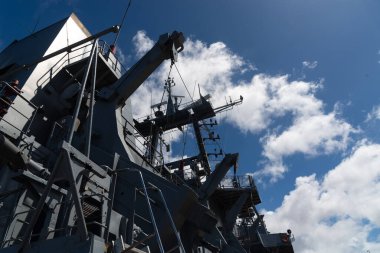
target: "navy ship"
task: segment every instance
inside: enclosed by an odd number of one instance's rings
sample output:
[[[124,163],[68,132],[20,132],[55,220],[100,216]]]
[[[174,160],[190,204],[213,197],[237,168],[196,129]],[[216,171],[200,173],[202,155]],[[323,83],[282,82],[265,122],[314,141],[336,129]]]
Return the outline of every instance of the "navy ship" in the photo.
[[[172,94],[173,79],[163,80],[165,99],[153,106],[147,101],[140,101],[139,106],[151,106],[154,114],[138,119],[132,114],[131,96],[156,69],[165,61],[175,64],[178,54],[186,48],[184,35],[180,32],[162,34],[152,48],[132,66],[124,68],[115,53],[115,47],[104,40],[105,35],[119,32],[121,26],[113,26],[95,34],[89,32],[74,13],[68,17],[7,46],[0,55],[0,253],[85,252],[140,253],[147,252],[172,253],[221,252],[225,253],[266,252],[292,253],[294,236],[290,230],[282,233],[268,233],[263,217],[255,208],[261,201],[254,179],[249,175],[238,175],[238,153],[225,154],[222,150],[211,152],[207,149],[206,142],[214,142],[220,138],[213,130],[216,125],[215,114],[243,103],[243,97],[215,107],[211,104],[209,94],[187,103],[181,104],[180,97]],[[163,138],[164,133],[177,128],[181,131],[185,128],[193,128],[197,149],[194,155],[168,162],[161,147],[170,148]],[[219,161],[213,165],[209,157],[220,157]]]

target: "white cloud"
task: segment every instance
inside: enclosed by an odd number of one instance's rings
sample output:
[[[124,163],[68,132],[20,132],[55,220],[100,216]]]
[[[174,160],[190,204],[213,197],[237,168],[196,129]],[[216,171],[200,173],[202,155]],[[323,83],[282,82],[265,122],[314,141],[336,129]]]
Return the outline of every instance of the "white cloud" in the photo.
[[[292,123],[294,124],[278,135],[274,134],[270,134],[263,138],[264,149],[263,154],[269,161],[263,169],[256,174],[261,175],[268,175],[272,176],[272,181],[274,181],[284,173],[287,169],[283,163],[283,157],[292,155],[298,153],[314,156],[324,154],[330,154],[339,151],[345,150],[348,144],[350,133],[355,131],[348,123],[340,119],[338,119],[335,112],[332,112],[328,114],[315,114],[317,115],[299,117]]]
[[[355,131],[350,124],[339,118],[336,110],[325,113],[324,108],[324,103],[315,96],[318,90],[322,88],[322,82],[309,82],[302,80],[289,80],[289,75],[275,76],[260,74],[253,75],[252,79],[235,82],[235,76],[244,70],[251,69],[251,65],[238,55],[234,53],[222,42],[216,42],[208,45],[198,40],[187,39],[185,43],[185,50],[179,54],[179,60],[177,66],[191,94],[198,89],[196,84],[200,84],[202,95],[211,94],[213,106],[224,105],[229,98],[235,99],[242,95],[245,101],[231,113],[224,114],[222,119],[249,134],[265,134],[262,139],[263,149],[263,168],[255,175],[268,176],[275,180],[282,176],[287,170],[283,162],[284,157],[298,153],[316,156],[341,151],[347,147],[350,134]],[[150,113],[150,107],[141,107],[141,101],[150,101],[151,105],[161,101],[164,82],[169,72],[169,62],[165,62],[134,94],[132,102],[135,115],[142,116]],[[153,42],[143,31],[139,31],[133,38],[137,54],[140,56],[152,47]],[[173,94],[187,96],[187,92],[175,67],[170,72],[177,84],[173,89]],[[289,124],[274,129],[283,117],[287,117]],[[316,67],[317,62],[305,62],[304,67]],[[198,91],[194,96],[198,98]]]
[[[227,116],[227,121],[234,124],[244,131],[249,132],[256,133],[268,128],[275,119],[289,114],[297,116],[310,116],[320,114],[323,104],[320,100],[316,99],[314,95],[317,89],[321,87],[321,84],[311,82],[297,81],[289,81],[288,76],[271,76],[260,74],[254,76],[249,83],[241,83],[237,85],[232,85],[224,92],[231,96],[236,97],[243,94],[244,100],[242,105],[235,111],[239,112]]]
[[[376,106],[372,108],[371,113],[370,111],[367,115],[366,122],[373,120],[377,120],[380,119],[380,106]]]
[[[323,102],[315,97],[315,93],[322,87],[322,83],[316,83],[297,80],[298,81],[290,81],[288,76],[269,76],[260,74],[254,76],[251,82],[228,87],[226,92],[236,97],[239,93],[244,96],[244,103],[236,109],[236,113],[229,114],[225,120],[235,125],[245,132],[260,133],[261,131],[270,129],[281,117],[290,116],[292,123],[288,126],[283,126],[280,132],[273,129],[262,138],[264,162],[264,167],[255,173],[256,176],[269,176],[273,182],[279,178],[287,171],[287,167],[283,163],[283,158],[298,153],[314,156],[325,154],[330,154],[335,152],[344,151],[349,143],[349,135],[357,131],[351,125],[344,120],[339,118],[339,109],[337,105],[331,113],[325,113],[323,107]]]
[[[154,46],[154,41],[147,37],[146,32],[141,30],[142,31],[138,31],[132,40],[135,46],[136,51],[136,55],[139,59],[141,57]]]
[[[302,64],[304,68],[313,69],[317,67],[318,65],[318,61],[303,61]]]
[[[380,241],[369,240],[372,230],[380,227],[380,197],[378,193],[380,189],[380,145],[362,142],[354,150],[352,154],[341,162],[338,166],[328,172],[321,181],[314,175],[296,178],[295,189],[285,196],[281,206],[275,210],[266,212],[266,220],[269,230],[281,231],[289,227],[294,232],[296,239],[294,246],[296,252],[325,253],[323,252],[348,253],[366,252],[367,249],[371,252],[380,252]]]

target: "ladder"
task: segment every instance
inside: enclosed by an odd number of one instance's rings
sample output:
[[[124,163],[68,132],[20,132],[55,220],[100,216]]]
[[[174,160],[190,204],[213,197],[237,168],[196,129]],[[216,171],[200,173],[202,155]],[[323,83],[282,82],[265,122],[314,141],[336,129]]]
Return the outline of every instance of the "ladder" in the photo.
[[[179,248],[181,253],[185,253],[185,252],[180,236],[179,232],[178,232],[170,212],[163,194],[162,193],[161,189],[149,182],[148,181],[149,188],[159,193],[159,196],[165,210],[165,212],[169,220],[171,228],[177,239],[178,245],[171,249],[165,252],[159,233],[159,232],[151,204],[152,201],[155,201],[149,197],[148,191],[142,174],[140,170],[134,169],[127,169],[127,170],[138,173],[139,177],[138,177],[141,184],[142,191],[145,198],[149,213],[152,226],[154,230],[154,234],[150,235],[146,238],[145,238],[140,241],[133,244],[127,248],[119,252],[125,253],[133,249],[147,240],[154,236],[156,238],[157,244],[161,253],[169,253]],[[136,192],[141,189],[135,188]]]

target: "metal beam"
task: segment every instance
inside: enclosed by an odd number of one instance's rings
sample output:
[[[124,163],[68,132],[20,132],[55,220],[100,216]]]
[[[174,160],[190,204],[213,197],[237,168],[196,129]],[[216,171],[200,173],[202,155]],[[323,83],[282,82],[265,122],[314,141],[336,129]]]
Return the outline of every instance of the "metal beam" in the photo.
[[[191,164],[194,160],[199,161],[199,155],[195,156],[190,157],[175,161],[168,163],[164,164],[170,169],[175,169],[180,167],[181,166],[186,166]]]
[[[55,181],[58,172],[62,171],[65,178],[68,182],[71,195],[74,202],[75,209],[77,217],[78,225],[78,229],[81,240],[87,240],[88,236],[85,220],[80,200],[79,190],[79,186],[81,182],[77,177],[79,173],[76,173],[74,176],[73,165],[68,150],[62,148],[59,156],[55,164],[52,172],[44,190],[37,204],[30,222],[26,229],[25,234],[23,238],[22,243],[18,251],[20,253],[26,252],[30,246],[30,240],[35,226],[41,214],[43,207]]]
[[[78,116],[84,92],[88,77],[91,66],[92,61],[98,42],[99,41],[95,40],[92,47],[88,62],[86,67],[86,71],[84,76],[83,77],[81,85],[82,86],[80,92],[78,93],[75,107],[70,128],[68,132],[68,136],[66,141],[71,145],[71,144],[73,137],[75,125],[75,122]]]
[[[92,133],[93,117],[94,113],[95,97],[96,81],[96,77],[98,49],[97,43],[96,42],[95,54],[95,58],[93,64],[93,69],[92,82],[90,100],[90,108],[88,120],[88,123],[86,131],[86,138],[85,155],[90,158],[91,144]]]
[[[175,60],[173,55],[183,50],[184,37],[182,33],[175,31],[170,35],[166,34],[161,35],[158,41],[148,53],[147,53],[136,63],[117,81],[111,86],[106,87],[100,91],[99,95],[103,98],[115,102],[117,107],[123,106],[125,102],[137,89],[152,73],[156,68],[160,66],[163,61],[167,59]]]
[[[115,153],[114,158],[112,172],[111,180],[109,190],[109,199],[111,199],[107,201],[107,207],[106,224],[106,228],[104,232],[104,238],[106,242],[108,242],[109,228],[110,228],[112,209],[113,205],[117,179],[117,171],[116,171],[120,156],[119,154]]]
[[[211,169],[209,163],[207,153],[205,149],[204,143],[201,134],[199,123],[197,121],[193,121],[193,126],[197,142],[198,147],[200,152],[200,156],[202,161],[202,165],[208,176],[211,172]]]
[[[236,153],[234,154],[226,154],[224,158],[221,163],[217,164],[215,169],[205,182],[201,187],[199,190],[199,199],[202,200],[207,200],[213,193],[232,165],[236,165],[237,164],[238,154]]]

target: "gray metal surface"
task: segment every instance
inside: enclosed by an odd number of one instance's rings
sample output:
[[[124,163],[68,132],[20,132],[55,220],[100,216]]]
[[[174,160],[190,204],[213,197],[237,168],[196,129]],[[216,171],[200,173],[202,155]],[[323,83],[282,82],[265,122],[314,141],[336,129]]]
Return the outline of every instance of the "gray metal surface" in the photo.
[[[242,98],[214,109],[208,100],[211,96],[203,96],[190,104],[180,105],[169,89],[168,101],[157,106],[156,115],[141,122],[133,118],[130,97],[163,61],[170,60],[173,66],[178,54],[184,49],[184,37],[182,33],[162,34],[155,45],[135,64],[126,71],[106,43],[99,41],[104,34],[117,31],[117,26],[91,36],[75,15],[71,16],[8,47],[0,55],[0,59],[9,67],[2,76],[4,83],[0,92],[2,113],[0,119],[0,252],[112,252],[117,253],[132,252],[189,253],[201,251],[206,252],[264,252],[271,249],[280,252],[293,252],[290,240],[285,241],[284,234],[269,234],[255,206],[261,201],[251,176],[247,186],[236,175],[238,155],[207,151],[205,142],[218,140],[219,136],[207,131],[217,123],[206,124],[204,120],[214,117],[217,113],[242,103]],[[195,127],[198,155],[165,164],[158,146],[165,144],[162,138],[163,132],[188,125]],[[234,177],[231,185],[227,187],[225,176],[233,168]],[[213,169],[209,162],[209,155],[222,158]],[[21,82],[18,88],[11,87],[8,78],[17,79]],[[145,150],[141,151],[137,144],[141,139]],[[33,45],[40,41],[40,48],[33,50]],[[70,29],[70,33],[59,33],[64,29]],[[25,48],[19,52],[26,55],[18,55],[17,48]],[[160,109],[163,104],[167,106],[166,111]],[[150,106],[143,101],[140,106]],[[236,220],[243,222],[238,227]],[[171,78],[166,83],[174,83]],[[288,233],[288,239],[294,238]],[[201,136],[208,133],[208,137]]]

